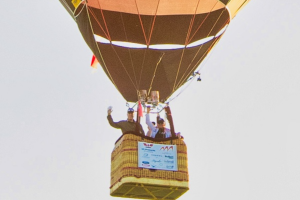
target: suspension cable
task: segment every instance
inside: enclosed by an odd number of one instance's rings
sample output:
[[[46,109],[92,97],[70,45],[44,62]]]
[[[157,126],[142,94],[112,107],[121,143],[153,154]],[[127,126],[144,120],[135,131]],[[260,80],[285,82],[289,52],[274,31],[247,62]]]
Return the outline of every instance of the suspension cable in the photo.
[[[117,86],[114,81],[114,80],[111,75],[107,67],[101,52],[99,47],[95,39],[94,41],[96,46],[99,54],[104,65],[103,67],[104,67],[107,73],[107,74],[114,85],[117,88],[118,92],[119,90]],[[86,5],[86,10],[88,17],[89,22],[92,33],[94,34],[94,32],[90,16],[90,14],[89,10],[90,10],[86,2],[85,7]]]
[[[188,31],[185,42],[185,45],[189,44],[188,43],[190,34],[192,30],[192,25],[193,27],[195,17],[197,12],[198,7],[200,3],[200,0],[198,0],[197,5],[195,9],[195,11],[192,18],[191,19]]]
[[[186,73],[191,66],[192,61],[193,62],[200,51],[202,49],[203,45],[201,45],[194,57],[187,68],[186,69],[184,74],[186,74],[186,76],[182,76],[182,77],[179,82],[176,86],[177,87],[183,83],[185,79],[190,75]],[[208,33],[206,37],[208,37],[209,36],[216,25],[220,18],[223,14],[226,9],[225,7],[224,9],[221,13],[216,21]],[[208,50],[202,55],[200,60],[197,62],[196,63],[193,67],[194,68],[198,65],[199,65],[204,56],[205,55],[209,52],[210,48],[216,43],[214,41],[210,46]],[[228,21],[225,21],[227,22],[223,25],[225,25]],[[203,23],[204,22],[200,23],[203,24]]]
[[[148,45],[150,45],[150,41],[151,41],[152,34],[154,27],[155,22],[158,10],[159,4],[160,4],[160,0],[158,0],[158,2],[155,13],[154,18],[152,24],[152,25],[149,36]]]
[[[136,88],[138,87],[136,75],[133,62],[130,48],[127,48],[131,63],[131,66],[133,71],[135,82]],[[128,43],[128,39],[125,26],[122,13],[120,13],[123,27],[126,40]]]
[[[137,85],[136,86],[133,80],[129,74],[129,72],[127,71],[125,66],[117,52],[114,46],[115,45],[111,45],[113,50],[114,50],[115,54],[118,58],[119,62],[120,60],[121,65],[125,71],[129,79],[133,85],[136,90],[138,90]]]
[[[195,32],[190,39],[188,43],[190,43],[192,39],[195,35],[206,20],[212,11],[219,1],[217,0],[216,2],[210,11],[211,12],[208,12],[206,16],[202,22],[198,27]]]
[[[93,11],[93,10],[88,7],[88,9],[96,22],[97,22],[98,26],[99,26],[105,35],[107,39],[108,38],[109,40],[109,35],[108,34],[104,29],[97,18],[96,19],[96,15]]]
[[[162,54],[159,59],[156,65],[154,73],[152,77],[152,78],[148,92],[147,96],[148,95],[149,97],[150,93],[151,89],[152,89],[152,85],[154,80],[157,68],[163,57],[165,53],[162,53]]]
[[[140,15],[136,0],[135,1],[135,3],[138,15],[141,26],[143,33],[146,45],[148,45],[148,42],[144,27],[142,22],[141,15]]]
[[[108,38],[111,42],[111,39],[108,28],[107,27],[106,21],[104,16],[103,11],[100,4],[100,1],[99,0],[97,1],[100,9],[101,13],[105,26],[106,30],[107,30]]]
[[[197,11],[200,1],[201,0],[198,0],[197,5],[194,12],[193,16],[192,16],[188,30],[185,41],[185,45],[187,45],[188,39],[192,29],[192,27],[194,23],[194,21]],[[181,54],[181,56],[179,64],[176,75],[174,82],[174,83],[173,87],[172,92],[174,92],[176,87],[176,83],[178,76],[181,66],[185,50],[185,48],[184,48]]]

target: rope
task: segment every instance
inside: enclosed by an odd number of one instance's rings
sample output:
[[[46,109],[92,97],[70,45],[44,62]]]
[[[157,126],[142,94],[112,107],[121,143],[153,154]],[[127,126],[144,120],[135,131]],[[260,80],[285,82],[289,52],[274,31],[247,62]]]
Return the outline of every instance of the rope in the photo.
[[[94,18],[98,25],[104,33],[107,39],[108,38],[109,40],[109,36],[103,28],[102,26],[96,17],[95,13],[89,8],[88,8],[93,17]]]
[[[138,87],[137,80],[136,76],[133,62],[131,53],[130,48],[127,48],[129,55],[131,63],[132,70],[133,70],[136,87],[137,85]],[[120,13],[122,21],[122,23],[123,27],[126,40],[127,42],[128,40],[128,38],[126,33],[126,29],[125,27],[122,13]]]
[[[204,56],[208,54],[208,53],[216,43],[219,40],[217,40],[213,42],[207,50],[202,56],[200,59],[193,67],[194,68],[198,65],[200,64],[203,59]],[[188,81],[184,81],[191,75],[187,74],[181,78],[176,86],[177,90],[179,88],[179,86],[185,84],[183,83]],[[208,37],[219,20],[220,18],[223,14],[226,9],[225,7],[224,10],[223,10],[214,24],[207,35],[207,37]],[[185,74],[191,66],[191,64],[195,59],[198,54],[203,46],[201,44],[201,46],[198,50],[194,57],[185,71],[184,75]],[[207,18],[209,16],[207,15],[203,22],[200,25],[197,30],[194,34],[193,37]],[[173,100],[179,96],[183,91],[183,89],[180,93],[173,98],[169,102]],[[228,19],[223,25],[223,28],[229,21]],[[173,91],[175,91],[176,90],[175,87],[173,87]],[[199,70],[203,68],[204,65],[202,65],[202,66]],[[189,86],[190,85],[188,85],[184,90]],[[177,81],[177,77],[176,75],[176,79]],[[195,77],[191,78],[194,79]],[[192,37],[190,40],[191,41]],[[213,6],[213,8],[211,10],[214,8]],[[170,96],[172,96],[171,94]],[[181,61],[180,62],[181,64]],[[175,86],[175,83],[174,84]]]
[[[77,19],[77,15],[78,17],[84,9],[84,7],[83,5],[81,9],[75,17],[74,13],[75,15],[76,10],[78,9],[80,5],[77,5],[79,6],[75,9],[73,14],[75,19],[76,17]]]
[[[191,19],[188,31],[186,38],[185,45],[189,44],[188,43],[188,39],[191,32],[194,21],[196,14],[200,1],[201,0],[199,0],[195,9],[195,11],[193,17]]]
[[[147,41],[146,33],[145,32],[142,21],[138,8],[136,0],[135,1],[135,3],[139,18],[142,29],[143,32],[146,45],[149,45]]]
[[[146,34],[144,27],[144,25],[142,21],[140,13],[138,8],[137,1],[135,0],[135,3],[139,19],[143,33],[145,41],[145,43],[148,47],[149,44]],[[142,78],[142,73],[144,68],[144,64],[146,56],[146,51],[144,51],[143,61],[142,62],[142,66],[140,74],[138,84],[137,82],[138,89],[141,82]]]
[[[148,94],[148,97],[152,88],[153,80],[154,80],[157,68],[162,59],[162,57],[163,57],[165,53],[163,53],[159,59],[156,65],[156,67],[153,75],[152,78],[148,92],[147,96]]]
[[[197,3],[193,17],[191,19],[190,24],[189,26],[187,36],[186,34],[185,45],[187,45],[188,44],[189,38],[192,28],[197,11],[198,7],[200,3],[200,0]],[[174,92],[178,86],[179,84],[180,86],[180,82],[182,79],[182,77],[179,81],[178,85],[176,85],[176,83],[178,76],[181,66],[183,57],[185,50],[185,48],[182,52],[180,61],[176,76],[173,87],[172,92]],[[186,68],[185,72],[185,74],[187,70]],[[196,32],[195,33],[197,32],[199,28],[198,28]],[[200,27],[202,25],[201,23]],[[190,64],[192,63],[191,61]]]
[[[103,20],[107,31],[109,41],[110,40],[111,42],[111,38],[107,27],[106,21],[104,16],[103,11],[100,4],[99,0],[97,1],[100,9]]]
[[[143,68],[144,70],[144,64],[146,56],[147,49],[146,51],[145,49],[143,59],[142,66],[139,78],[138,85],[139,86],[141,82],[142,78]]]
[[[121,59],[120,58],[120,57],[116,51],[114,47],[115,46],[111,44],[111,46],[115,53],[118,58],[119,62],[120,60],[121,66],[122,66],[133,85],[136,90],[137,90],[137,88],[135,84],[125,67]],[[97,3],[98,1],[99,9],[100,7],[102,17],[107,31],[107,36],[110,41],[111,41],[111,37],[110,37],[106,22],[102,9],[100,3],[100,1],[98,0]],[[113,83],[118,90],[120,92],[113,80],[110,74],[110,77]],[[109,72],[106,66],[105,66],[108,73],[109,73]],[[98,25],[101,26],[99,22],[98,21]],[[125,33],[126,35],[126,30]],[[102,59],[104,62],[103,58]],[[123,25],[124,27],[124,24]],[[127,36],[126,37],[127,39]],[[98,45],[97,46],[98,48]],[[100,53],[100,50],[99,51]]]
[[[103,62],[104,66],[103,66],[107,72],[108,75],[110,79],[118,91],[120,92],[113,79],[107,67],[103,57],[100,50],[98,45],[96,41],[97,40],[94,40],[99,54]],[[90,17],[90,16],[88,11],[90,10],[87,4],[85,4],[88,17],[91,29],[94,35],[94,32]]]
[[[220,37],[218,40],[214,41],[210,47],[207,51],[207,55],[211,50],[213,50],[212,46],[213,48],[214,44],[215,46],[218,41],[219,41]],[[206,65],[205,64],[201,65],[201,67],[199,68],[199,72],[202,68],[203,70],[203,67]],[[223,25],[224,28],[225,25],[226,24],[231,20],[227,20]],[[207,61],[209,59],[206,59],[206,63]]]
[[[210,49],[209,47],[208,49],[201,57],[196,63],[193,67],[194,68],[199,65],[204,58],[210,50],[213,45],[214,47],[214,45],[216,41],[215,41],[210,45]],[[176,85],[177,89],[180,85],[184,84],[185,80],[191,75],[187,74],[184,76],[182,76],[182,77],[177,86]],[[192,60],[193,61],[196,57],[202,48],[204,46],[201,46],[198,50],[197,52]],[[190,64],[189,67],[187,68],[188,70],[191,66]]]
[[[187,86],[186,84],[186,87],[181,90],[177,95],[165,103],[168,103],[174,100],[175,99],[190,86],[191,82],[192,82],[196,76],[191,77],[193,78],[187,80],[186,83],[189,82],[190,82]],[[211,47],[215,45],[216,44],[218,40],[216,40],[211,46]],[[204,63],[198,71],[200,71],[205,65],[205,63]],[[208,52],[212,49],[210,48],[206,51]],[[199,63],[201,62],[201,58],[200,61],[196,62]],[[208,59],[206,59],[206,61],[207,63]],[[183,86],[184,82],[182,82],[182,84]]]
[[[185,71],[184,74],[186,74],[186,73],[191,66],[192,61],[193,62],[200,51],[202,49],[203,45],[201,45],[194,57]],[[224,8],[224,9],[221,13],[216,21],[210,30],[206,37],[208,37],[211,33],[213,29],[219,20],[220,18],[223,14],[226,8]],[[199,65],[204,56],[205,55],[209,52],[210,48],[216,43],[214,42],[213,42],[209,49],[205,52],[201,58],[193,67],[194,68],[198,65]],[[177,87],[183,83],[185,79],[190,75],[188,73],[186,76],[182,76],[182,77],[179,82],[176,86]],[[200,26],[204,23],[202,22]],[[225,25],[228,21],[227,22],[223,24]]]
[[[119,62],[120,60],[121,65],[125,71],[129,79],[132,83],[136,90],[137,90],[137,87],[134,83],[134,82],[126,69],[122,61],[119,56],[114,47],[114,45],[112,45],[112,49],[114,50],[115,54],[118,58]]]
[[[223,10],[216,21],[215,22],[209,33],[207,34],[207,38],[209,36],[215,26],[219,20],[220,18],[223,14],[226,9],[225,7]]]
[[[175,96],[171,99],[166,99],[169,100],[169,101],[164,102],[167,104],[168,104],[175,99],[184,91],[189,87],[192,81],[192,79],[193,81],[196,76],[194,76],[194,78],[193,76],[190,80],[186,81],[190,83],[184,87],[186,88],[184,88]],[[170,96],[172,96],[171,94]],[[168,98],[170,98],[169,96]]]
[[[172,91],[173,93],[175,91],[175,87],[178,76],[181,66],[183,57],[185,50],[186,49],[183,49],[180,60],[179,65],[177,71],[177,72],[174,83]]]
[[[185,74],[192,65],[191,64],[195,59],[198,54],[202,48],[204,46],[200,46],[198,50],[194,56],[192,60],[186,69],[184,73]],[[190,75],[188,74],[186,75],[181,77],[181,78],[176,86],[176,88],[180,87],[178,86],[181,85],[183,80],[186,80],[186,77]],[[201,58],[192,68],[193,68],[200,63],[205,54],[203,54]]]
[[[212,8],[209,13],[208,12],[206,16],[195,32],[190,39],[188,43],[190,43],[190,42],[195,35],[206,20],[207,19],[209,15],[212,11],[216,5],[219,1],[216,1],[216,2]]]
[[[153,21],[152,26],[150,32],[148,43],[148,46],[150,44],[150,40],[151,40],[153,30],[156,18],[158,9],[160,2],[160,0],[158,0],[158,4],[157,5],[156,10]]]
[[[200,0],[197,3],[193,17],[191,19],[190,24],[189,26],[187,36],[186,34],[185,45],[189,44],[188,43],[188,39],[191,32],[194,21],[196,14],[200,1]],[[178,76],[181,66],[183,57],[185,50],[186,49],[183,49],[180,60],[176,75],[172,91],[173,92],[175,91],[176,83]]]

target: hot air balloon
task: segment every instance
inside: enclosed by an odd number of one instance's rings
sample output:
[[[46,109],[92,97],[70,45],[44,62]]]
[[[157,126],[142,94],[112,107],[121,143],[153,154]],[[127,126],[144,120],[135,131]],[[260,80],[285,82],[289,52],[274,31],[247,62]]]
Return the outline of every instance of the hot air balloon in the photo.
[[[220,39],[231,21],[236,15],[250,0],[136,0],[59,0],[76,22],[85,41],[99,62],[107,76],[127,102],[135,102],[140,101],[153,104],[155,106],[160,103],[166,103],[175,92],[188,81],[200,74],[197,70],[203,61]],[[175,199],[188,190],[188,179],[186,146],[181,139],[173,139],[161,142],[135,135],[123,135],[117,142],[112,154],[111,191],[112,196],[152,199]],[[142,167],[137,167],[138,141],[146,141],[145,144],[152,143],[158,143],[162,145],[176,145],[177,149],[178,166],[177,170],[161,170],[151,171]],[[151,165],[145,161],[144,165]],[[134,144],[128,141],[136,141]]]

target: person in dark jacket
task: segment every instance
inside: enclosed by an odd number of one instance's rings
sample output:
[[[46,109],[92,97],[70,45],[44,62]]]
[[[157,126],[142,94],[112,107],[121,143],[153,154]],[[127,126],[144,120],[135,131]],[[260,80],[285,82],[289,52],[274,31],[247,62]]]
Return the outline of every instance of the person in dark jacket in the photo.
[[[112,109],[110,106],[108,109],[108,114],[107,118],[110,125],[115,128],[120,129],[122,129],[121,130],[123,134],[127,132],[132,132],[137,133],[143,135],[145,135],[144,131],[140,123],[137,123],[133,118],[134,114],[134,110],[133,108],[129,108],[127,112],[127,120],[117,121],[119,122],[114,122],[111,115],[112,111]],[[138,128],[137,126],[138,124]]]

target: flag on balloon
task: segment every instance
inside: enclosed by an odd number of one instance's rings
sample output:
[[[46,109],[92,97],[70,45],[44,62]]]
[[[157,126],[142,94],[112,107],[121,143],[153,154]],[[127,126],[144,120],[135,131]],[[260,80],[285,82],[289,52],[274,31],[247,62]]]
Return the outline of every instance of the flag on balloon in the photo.
[[[143,117],[143,111],[142,106],[140,100],[138,103],[138,115],[139,117]]]
[[[99,63],[96,57],[93,55],[91,63],[91,67],[95,69],[97,69],[97,64]]]

